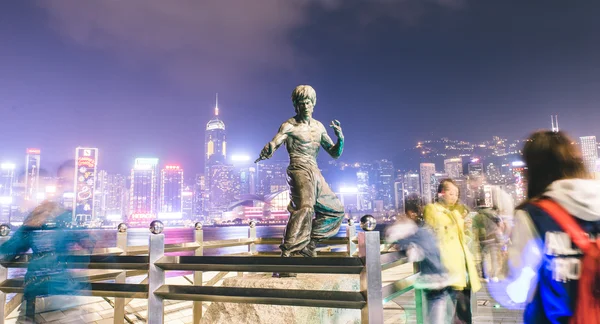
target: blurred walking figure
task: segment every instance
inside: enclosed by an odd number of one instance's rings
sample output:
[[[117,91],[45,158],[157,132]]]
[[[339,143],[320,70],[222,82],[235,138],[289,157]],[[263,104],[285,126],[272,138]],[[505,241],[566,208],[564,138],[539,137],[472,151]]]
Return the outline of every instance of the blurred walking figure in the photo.
[[[508,296],[515,302],[527,302],[524,318],[524,323],[600,323],[600,252],[597,239],[600,232],[600,182],[591,179],[585,168],[578,146],[563,132],[540,131],[531,135],[524,146],[523,153],[525,162],[528,168],[527,177],[528,184],[527,199],[518,209],[515,215],[515,224],[512,235],[512,244],[509,250],[510,263],[515,267],[513,281],[507,288]]]
[[[96,241],[86,233],[69,229],[72,219],[72,211],[64,208],[56,202],[44,201],[27,216],[22,225],[9,240],[0,246],[0,258],[4,261],[11,261],[28,257],[24,254],[31,250],[31,255],[28,260],[28,265],[24,280],[24,294],[25,313],[20,315],[19,322],[34,322],[35,310],[35,301],[37,297],[55,295],[67,295],[72,294],[77,290],[86,288],[85,283],[75,280],[67,270],[66,263],[64,257],[75,249],[84,249],[88,254],[92,252]],[[57,187],[61,192],[67,189],[73,183],[74,163],[72,168],[69,164],[59,167],[59,178],[65,183],[58,183]]]
[[[450,297],[455,307],[454,323],[472,323],[472,318],[470,301],[472,292],[480,291],[481,284],[472,253],[469,251],[467,237],[465,233],[465,219],[455,207],[458,201],[459,195],[458,186],[450,179],[443,179],[438,188],[438,201],[427,205],[424,210],[424,222],[433,229],[436,235],[441,253],[441,261],[447,270],[452,281],[451,286]]]
[[[398,221],[393,225],[387,228],[386,233],[386,241],[395,243],[399,251],[405,251],[410,262],[419,262],[420,277],[415,281],[415,289],[424,289],[427,302],[427,319],[426,323],[435,324],[451,324],[452,314],[448,312],[448,305],[450,301],[450,290],[449,286],[451,282],[446,269],[442,264],[439,247],[435,234],[429,227],[422,222],[418,222],[422,217],[421,198],[415,195],[406,200],[406,217],[400,217]]]
[[[512,200],[509,194],[505,192],[496,186],[485,186],[480,192],[477,199],[478,210],[476,215],[473,220],[473,231],[477,240],[478,240],[482,256],[482,262],[483,276],[486,281],[491,280],[497,283],[502,273],[502,269],[503,259],[502,252],[508,241],[508,225],[505,221],[505,216],[513,212]]]

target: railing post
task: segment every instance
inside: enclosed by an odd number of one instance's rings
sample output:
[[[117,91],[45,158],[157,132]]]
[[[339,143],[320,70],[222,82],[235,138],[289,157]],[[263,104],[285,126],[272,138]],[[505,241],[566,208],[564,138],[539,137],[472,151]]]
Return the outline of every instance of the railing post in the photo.
[[[0,291],[0,324],[4,324],[6,316],[10,314],[5,314],[6,298],[6,293]],[[10,232],[10,226],[3,223],[0,227],[0,245],[9,239],[8,235]],[[5,267],[0,265],[0,282],[7,280],[8,271]]]
[[[203,256],[203,228],[202,223],[198,222],[195,225],[195,230],[194,234],[195,238],[195,242],[200,246],[195,250],[194,256]],[[198,301],[193,301],[193,324],[199,324],[201,320],[203,311],[202,306],[202,302]],[[203,273],[200,271],[194,271],[193,280],[193,284],[196,286],[203,286]]]
[[[119,223],[117,230],[117,234],[116,247],[122,250],[124,252],[120,255],[127,255],[127,225],[124,223]],[[125,298],[115,298],[114,305],[114,313],[113,320],[114,324],[124,324],[125,312]],[[122,271],[121,273],[117,275],[115,279],[115,283],[126,283],[126,271]]]
[[[379,232],[370,232],[369,231],[359,233],[358,238],[359,257],[364,261],[364,267],[360,275],[360,280],[361,292],[366,299],[367,305],[361,310],[361,323],[368,323],[375,324],[383,323],[383,307],[382,284],[382,270],[380,258],[380,239]]]
[[[426,300],[424,297],[424,291],[421,289],[414,289],[415,297],[415,302],[416,318],[417,324],[424,324],[427,317],[426,311],[428,308]],[[415,274],[420,272],[420,264],[416,262],[413,262],[413,268]]]
[[[164,256],[164,234],[162,234],[164,227],[163,223],[157,220],[151,222],[150,226],[150,230],[152,233],[149,237],[149,243],[148,247],[149,255],[148,286],[148,296],[147,319],[148,324],[164,324],[164,306],[162,298],[154,294],[154,291],[160,287],[165,283],[165,274],[164,270],[156,266],[154,263]]]
[[[256,221],[252,220],[249,223],[248,236],[250,240],[255,240],[257,239],[256,230]],[[255,255],[257,253],[256,248],[256,243],[252,243],[248,245],[248,251],[251,255]]]
[[[348,240],[347,247],[348,256],[351,257],[356,253],[357,249],[357,245],[353,241],[356,236],[356,228],[353,220],[352,219],[348,219],[347,230],[347,236]]]

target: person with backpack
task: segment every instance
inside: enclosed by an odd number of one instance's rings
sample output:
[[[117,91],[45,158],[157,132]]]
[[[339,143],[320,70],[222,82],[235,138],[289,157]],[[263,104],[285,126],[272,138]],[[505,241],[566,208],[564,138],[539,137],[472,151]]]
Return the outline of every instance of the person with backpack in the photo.
[[[524,161],[528,168],[526,176],[528,185],[527,200],[517,208],[511,237],[512,243],[509,249],[509,261],[512,268],[511,282],[506,288],[509,298],[516,303],[525,303],[524,322],[528,324],[545,323],[570,323],[575,324],[592,323],[600,323],[600,251],[598,247],[600,228],[600,182],[592,179],[585,167],[578,146],[563,132],[540,131],[531,135],[524,145],[523,153]]]

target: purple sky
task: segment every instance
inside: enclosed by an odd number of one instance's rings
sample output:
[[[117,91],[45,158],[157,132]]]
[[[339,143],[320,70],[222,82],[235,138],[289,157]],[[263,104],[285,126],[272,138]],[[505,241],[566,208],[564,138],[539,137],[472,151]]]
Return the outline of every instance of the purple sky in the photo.
[[[264,144],[273,136],[281,122],[294,114],[289,95],[297,84],[312,84],[319,95],[314,117],[328,123],[333,118],[341,120],[347,142],[344,160],[365,160],[396,157],[401,150],[420,139],[445,136],[471,140],[486,139],[496,134],[517,139],[536,129],[550,126],[549,114],[558,114],[561,127],[575,136],[600,134],[600,2],[582,1],[575,6],[565,1],[358,0],[354,1],[278,0],[161,1],[57,0],[52,1],[1,1],[0,11],[0,160],[23,163],[25,147],[39,147],[48,166],[73,156],[76,145],[100,147],[100,167],[115,172],[125,172],[137,156],[157,156],[164,162],[178,162],[193,173],[202,169],[204,128],[213,111],[214,95],[218,91],[222,118],[228,129],[229,152],[256,156]],[[275,158],[285,158],[284,151]]]

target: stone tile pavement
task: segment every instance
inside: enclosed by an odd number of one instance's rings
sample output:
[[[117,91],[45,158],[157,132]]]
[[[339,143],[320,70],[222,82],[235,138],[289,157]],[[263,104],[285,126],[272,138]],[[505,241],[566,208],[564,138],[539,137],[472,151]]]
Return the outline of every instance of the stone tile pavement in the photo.
[[[112,298],[105,299],[97,297],[80,297],[79,306],[67,309],[48,311],[36,315],[36,323],[85,323],[108,324],[113,322]],[[474,323],[522,323],[521,312],[494,307],[494,303],[487,291],[481,291],[477,296],[479,307]],[[384,323],[398,323],[402,324],[416,323],[416,316],[414,298],[414,292],[411,291],[384,305]],[[192,301],[172,301],[166,300],[165,305],[165,323],[172,324],[187,324],[192,322]],[[147,299],[133,299],[126,307],[125,311],[127,319],[125,323],[141,324],[145,322],[147,311]],[[383,284],[387,285],[412,273],[412,263],[387,270],[383,272]],[[167,278],[167,283],[183,285],[190,284],[182,277]],[[18,310],[16,310],[7,317],[6,324],[17,323]],[[203,279],[207,282],[217,273],[204,273]],[[142,281],[143,277],[131,278],[131,280],[137,282]],[[207,308],[210,303],[203,303],[203,309]],[[237,276],[237,273],[231,273],[227,276]]]

